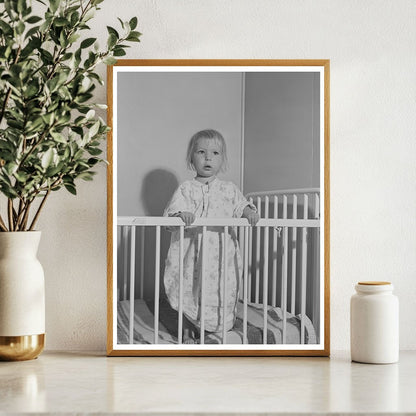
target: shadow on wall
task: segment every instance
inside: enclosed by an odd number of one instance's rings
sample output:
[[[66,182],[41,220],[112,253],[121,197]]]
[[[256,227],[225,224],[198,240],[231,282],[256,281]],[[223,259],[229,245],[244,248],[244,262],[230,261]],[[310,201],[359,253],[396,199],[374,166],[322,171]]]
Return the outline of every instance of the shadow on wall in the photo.
[[[139,203],[142,202],[143,204],[146,216],[162,216],[165,208],[179,184],[177,177],[173,173],[163,169],[157,169],[149,172],[144,178]]]
[[[175,174],[167,170],[161,169],[156,169],[149,172],[144,178],[140,197],[143,204],[144,210],[146,216],[162,216],[165,208],[169,202],[173,194],[180,184]],[[165,261],[169,247],[170,241],[170,233],[162,228],[161,236],[160,259],[160,280],[161,296],[164,296],[164,288],[163,281]],[[154,278],[148,276],[155,276],[155,261],[145,261],[145,271],[144,290],[143,297],[151,300],[154,296]],[[146,227],[145,233],[144,258],[149,259],[155,257],[155,246],[156,242],[155,227]],[[140,264],[141,260],[136,253],[136,264]],[[136,293],[136,297],[140,297],[138,293]],[[137,273],[140,270],[136,269]]]
[[[155,227],[136,227],[135,252],[135,299],[144,298],[148,300],[154,298],[155,272],[155,248],[156,242]],[[162,169],[157,169],[149,172],[145,177],[142,184],[142,189],[140,198],[144,208],[144,215],[149,216],[162,216],[165,208],[179,184],[179,182],[175,174],[169,171]],[[117,253],[118,259],[117,276],[119,295],[119,299],[127,299],[130,297],[129,284],[128,284],[130,273],[130,234],[126,228],[123,234],[118,229],[118,249]],[[161,233],[160,272],[160,281],[161,295],[164,296],[163,278],[165,261],[169,247],[170,239],[170,233],[162,226]],[[123,239],[124,244],[120,243]]]

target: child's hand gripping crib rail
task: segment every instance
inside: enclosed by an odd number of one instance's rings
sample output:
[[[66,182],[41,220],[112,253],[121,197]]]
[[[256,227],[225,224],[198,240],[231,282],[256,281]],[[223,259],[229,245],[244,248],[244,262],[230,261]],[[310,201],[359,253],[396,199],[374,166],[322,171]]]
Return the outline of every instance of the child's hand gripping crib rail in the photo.
[[[184,298],[183,287],[183,246],[185,227],[182,219],[171,217],[118,217],[118,226],[122,229],[124,243],[130,241],[130,261],[128,261],[126,244],[124,248],[123,280],[118,288],[122,290],[120,298],[125,300],[129,297],[128,307],[129,311],[127,343],[132,344],[136,342],[152,343],[183,343],[183,302]],[[250,317],[257,322],[260,309],[258,302],[252,303],[250,298],[251,280],[251,272],[249,264],[249,258],[253,250],[261,246],[259,238],[253,243],[251,233],[252,228],[246,219],[226,218],[199,218],[191,225],[199,230],[201,253],[201,267],[199,305],[200,326],[199,340],[201,344],[214,342],[219,343],[262,343],[258,339],[250,339],[249,334]],[[239,276],[243,289],[239,291],[240,301],[236,306],[238,318],[242,320],[241,341],[236,338],[235,334],[227,331],[225,323],[221,322],[222,334],[210,333],[205,329],[206,300],[205,263],[207,256],[205,252],[207,234],[214,226],[221,238],[224,256],[226,256],[228,240],[225,236],[236,228],[239,230],[243,259],[243,275]],[[163,303],[160,298],[161,227],[174,227],[179,234],[180,245],[178,263],[180,280],[179,284],[177,324],[177,336],[166,336],[166,328],[159,328],[164,318],[160,315],[161,304],[163,312]],[[321,222],[317,219],[280,219],[262,218],[256,225],[257,230],[264,229],[264,242],[262,247],[264,264],[263,271],[263,300],[262,304],[263,316],[263,344],[272,343],[293,343],[292,338],[287,342],[288,334],[287,324],[288,320],[288,313],[285,308],[281,308],[282,333],[280,340],[270,338],[267,327],[273,325],[269,318],[276,305],[269,305],[267,292],[268,286],[269,231],[281,226],[285,232],[290,226],[294,229],[319,228]],[[144,247],[149,245],[145,241],[145,229],[155,228],[154,238],[154,291],[153,324],[147,322],[139,328],[134,328],[138,318],[135,308],[136,262],[136,227],[141,229],[141,240],[138,245],[140,249],[140,297],[144,298],[145,262]],[[300,314],[300,326],[299,343],[305,343],[306,335],[304,327],[308,327],[309,342],[315,342],[306,315]],[[227,294],[227,269],[225,266],[220,291],[223,299],[221,307],[226,304]],[[142,334],[150,330],[153,334],[153,341]],[[129,284],[127,277],[128,268],[130,268]],[[218,314],[225,320],[226,313]],[[256,291],[256,301],[260,297]],[[300,309],[305,310],[304,304]],[[306,297],[302,296],[303,303]],[[307,290],[303,286],[302,291]]]

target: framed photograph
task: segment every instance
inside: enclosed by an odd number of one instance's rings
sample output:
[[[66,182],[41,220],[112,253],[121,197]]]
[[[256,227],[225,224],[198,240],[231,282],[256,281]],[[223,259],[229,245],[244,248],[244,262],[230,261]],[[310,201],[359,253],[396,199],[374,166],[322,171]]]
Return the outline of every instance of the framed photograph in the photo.
[[[329,71],[329,60],[120,60],[117,64],[108,68],[108,123],[111,128],[108,138],[108,323],[107,355],[112,356],[328,356],[330,343],[329,278]]]

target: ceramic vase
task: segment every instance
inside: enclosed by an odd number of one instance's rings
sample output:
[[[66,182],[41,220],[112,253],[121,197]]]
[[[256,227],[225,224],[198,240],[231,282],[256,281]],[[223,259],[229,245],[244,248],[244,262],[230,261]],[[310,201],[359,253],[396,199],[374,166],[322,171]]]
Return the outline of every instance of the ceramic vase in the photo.
[[[43,269],[37,258],[37,252],[41,235],[41,231],[29,231],[27,232],[0,232],[0,360],[16,361],[36,358],[43,351],[45,339],[45,290]]]
[[[392,293],[393,289],[393,285],[389,282],[381,282],[372,281],[368,282],[359,282],[356,286],[356,293],[351,298],[351,359],[356,362],[376,364],[386,364],[398,362],[399,357],[399,305],[398,298]]]

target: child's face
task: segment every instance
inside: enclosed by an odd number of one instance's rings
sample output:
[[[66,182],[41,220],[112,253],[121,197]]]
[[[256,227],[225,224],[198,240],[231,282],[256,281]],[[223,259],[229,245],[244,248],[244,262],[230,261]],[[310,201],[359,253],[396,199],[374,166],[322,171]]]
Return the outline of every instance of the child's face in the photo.
[[[222,152],[221,147],[217,140],[213,139],[201,138],[197,142],[192,155],[192,162],[199,177],[208,178],[217,175],[221,168],[223,161],[223,156]]]

